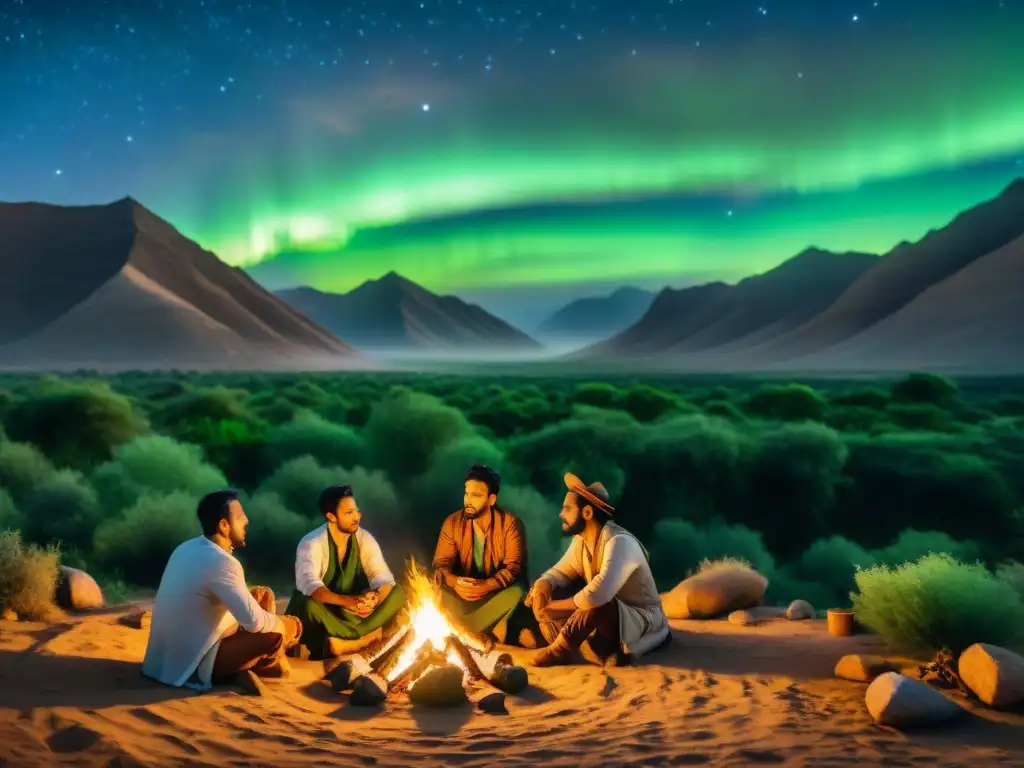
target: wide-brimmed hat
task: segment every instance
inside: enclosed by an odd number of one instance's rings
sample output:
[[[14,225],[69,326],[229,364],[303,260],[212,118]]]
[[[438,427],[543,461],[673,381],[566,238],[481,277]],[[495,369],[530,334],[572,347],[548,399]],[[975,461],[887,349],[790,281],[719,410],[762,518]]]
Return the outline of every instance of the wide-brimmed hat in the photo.
[[[571,473],[566,473],[563,478],[567,488],[585,499],[594,506],[610,514],[614,513],[614,508],[609,502],[609,495],[602,483],[597,482],[586,485],[575,475]]]

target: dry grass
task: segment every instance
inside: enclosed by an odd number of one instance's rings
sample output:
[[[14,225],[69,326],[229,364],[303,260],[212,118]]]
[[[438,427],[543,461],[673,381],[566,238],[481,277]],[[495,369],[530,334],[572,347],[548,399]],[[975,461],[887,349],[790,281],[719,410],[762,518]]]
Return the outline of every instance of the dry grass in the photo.
[[[59,575],[59,551],[55,548],[42,549],[34,545],[24,545],[19,531],[0,531],[0,609],[14,611],[21,619],[46,620],[57,613],[54,598]]]

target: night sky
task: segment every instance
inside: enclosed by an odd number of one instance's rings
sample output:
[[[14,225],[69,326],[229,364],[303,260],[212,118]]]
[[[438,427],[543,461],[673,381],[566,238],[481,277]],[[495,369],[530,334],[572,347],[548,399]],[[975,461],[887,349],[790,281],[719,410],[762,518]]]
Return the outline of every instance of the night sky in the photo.
[[[436,291],[480,295],[589,284],[675,285],[764,271],[807,246],[880,252],[945,223],[959,211],[996,194],[1024,168],[1024,0],[613,0],[585,1],[415,0],[224,2],[217,0],[0,0],[0,199],[77,204],[110,202],[129,193],[233,265],[271,260],[263,278],[342,291],[394,269]]]

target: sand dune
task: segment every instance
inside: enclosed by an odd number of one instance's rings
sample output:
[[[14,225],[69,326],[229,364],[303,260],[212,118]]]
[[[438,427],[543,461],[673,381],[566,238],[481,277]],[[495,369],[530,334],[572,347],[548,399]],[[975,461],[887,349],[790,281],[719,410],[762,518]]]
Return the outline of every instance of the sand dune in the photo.
[[[905,734],[874,726],[863,704],[865,685],[833,679],[834,662],[846,652],[880,652],[874,637],[829,638],[821,622],[773,622],[757,627],[737,627],[724,622],[676,622],[673,646],[635,667],[600,669],[591,665],[531,671],[531,689],[507,700],[508,716],[486,715],[470,705],[448,710],[422,710],[403,700],[390,701],[384,710],[361,710],[317,680],[320,664],[299,662],[288,680],[267,682],[268,695],[255,698],[226,687],[200,696],[157,685],[142,678],[138,667],[145,650],[145,632],[120,625],[116,610],[52,625],[0,623],[0,766],[264,766],[353,765],[394,766],[579,765],[949,765],[972,766],[1024,765],[1024,713],[981,710],[953,728]],[[469,696],[474,701],[493,689],[478,689]]]

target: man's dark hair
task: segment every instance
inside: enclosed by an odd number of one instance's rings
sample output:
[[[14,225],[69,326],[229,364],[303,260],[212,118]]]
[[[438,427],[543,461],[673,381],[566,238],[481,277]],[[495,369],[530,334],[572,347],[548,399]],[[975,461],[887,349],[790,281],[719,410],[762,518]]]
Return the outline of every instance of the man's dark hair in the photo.
[[[329,513],[335,513],[341,500],[353,496],[353,487],[349,484],[343,484],[329,486],[322,491],[318,500],[318,506],[321,512],[325,517]]]
[[[202,498],[197,507],[197,515],[204,535],[210,537],[217,533],[220,521],[229,517],[229,506],[231,502],[238,499],[238,492],[233,489],[224,489],[209,493]]]
[[[497,471],[485,465],[479,464],[470,466],[466,474],[465,481],[473,480],[482,482],[487,485],[489,494],[498,495],[500,488],[500,476]]]
[[[577,510],[582,513],[583,508],[589,505],[592,509],[593,513],[593,519],[599,526],[603,526],[613,518],[612,514],[606,511],[595,504],[585,497],[578,493],[574,493]]]

